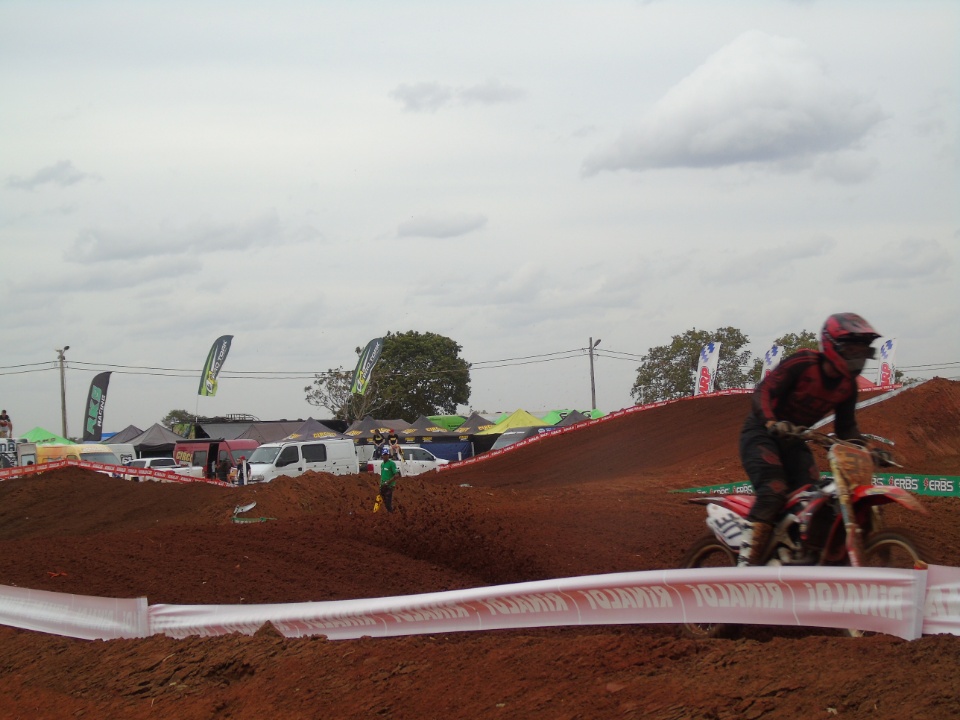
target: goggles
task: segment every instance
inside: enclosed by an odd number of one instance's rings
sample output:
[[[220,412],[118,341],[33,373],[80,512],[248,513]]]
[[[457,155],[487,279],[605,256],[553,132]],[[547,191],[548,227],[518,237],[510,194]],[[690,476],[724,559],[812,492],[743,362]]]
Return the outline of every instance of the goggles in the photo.
[[[876,355],[876,349],[872,347],[868,344],[856,342],[838,343],[838,349],[841,355],[847,359],[873,359]]]

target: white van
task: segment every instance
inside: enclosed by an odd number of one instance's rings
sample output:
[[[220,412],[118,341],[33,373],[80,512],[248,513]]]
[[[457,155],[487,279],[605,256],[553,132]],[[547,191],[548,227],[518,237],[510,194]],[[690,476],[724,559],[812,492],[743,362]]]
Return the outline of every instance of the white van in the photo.
[[[284,441],[260,445],[249,458],[251,469],[251,483],[268,482],[282,475],[294,477],[309,471],[323,472],[342,475],[359,473],[359,464],[354,443],[351,439],[330,439],[307,441]]]
[[[137,458],[136,450],[133,445],[127,443],[123,444],[119,443],[115,444],[111,443],[104,443],[118,456],[122,464],[126,465]]]

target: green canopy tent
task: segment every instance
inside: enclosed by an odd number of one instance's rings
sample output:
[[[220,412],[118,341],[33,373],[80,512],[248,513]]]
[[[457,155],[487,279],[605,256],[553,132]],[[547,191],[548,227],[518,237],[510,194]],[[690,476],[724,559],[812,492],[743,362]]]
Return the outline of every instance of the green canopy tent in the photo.
[[[541,419],[522,409],[518,409],[502,420],[493,426],[476,433],[478,435],[497,435],[503,433],[505,430],[518,427],[534,427],[547,426],[551,424]]]
[[[546,414],[542,417],[543,421],[551,425],[560,425],[570,415],[574,415],[577,422],[586,419],[595,419],[604,415],[603,411],[595,410],[586,411],[563,409],[558,410],[553,410]],[[568,425],[573,423],[564,423]]]
[[[435,416],[427,416],[431,422],[448,430],[455,430],[464,424],[465,418],[459,415],[433,415]]]
[[[29,431],[21,437],[24,441],[39,444],[59,444],[72,445],[77,443],[37,426]]]

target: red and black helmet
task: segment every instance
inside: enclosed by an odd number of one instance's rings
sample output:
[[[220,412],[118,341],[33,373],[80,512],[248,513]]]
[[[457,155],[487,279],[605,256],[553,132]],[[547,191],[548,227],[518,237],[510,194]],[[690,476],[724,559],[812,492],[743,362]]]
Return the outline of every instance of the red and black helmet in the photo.
[[[858,375],[862,370],[866,359],[875,357],[875,349],[869,347],[881,335],[861,316],[854,313],[837,313],[828,317],[822,328],[819,341],[820,350],[834,367],[842,374],[848,377]]]

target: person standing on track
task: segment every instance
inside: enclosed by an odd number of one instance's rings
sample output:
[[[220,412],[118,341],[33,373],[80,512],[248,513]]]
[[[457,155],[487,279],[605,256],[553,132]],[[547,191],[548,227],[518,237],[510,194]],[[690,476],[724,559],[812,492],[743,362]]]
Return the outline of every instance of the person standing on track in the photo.
[[[399,473],[399,469],[391,457],[388,449],[384,448],[382,456],[380,484],[379,492],[383,502],[384,506],[388,512],[393,512],[393,493],[396,486],[396,479]]]
[[[756,499],[747,518],[751,523],[742,536],[738,566],[756,565],[762,560],[775,525],[786,503],[789,493],[805,484],[818,482],[819,474],[813,454],[797,433],[835,412],[835,430],[838,438],[864,442],[855,419],[857,380],[867,359],[876,356],[871,344],[880,336],[865,319],[853,312],[830,315],[821,329],[818,351],[802,349],[785,358],[755,389],[750,413],[742,427],[739,444],[741,461],[753,487]]]

